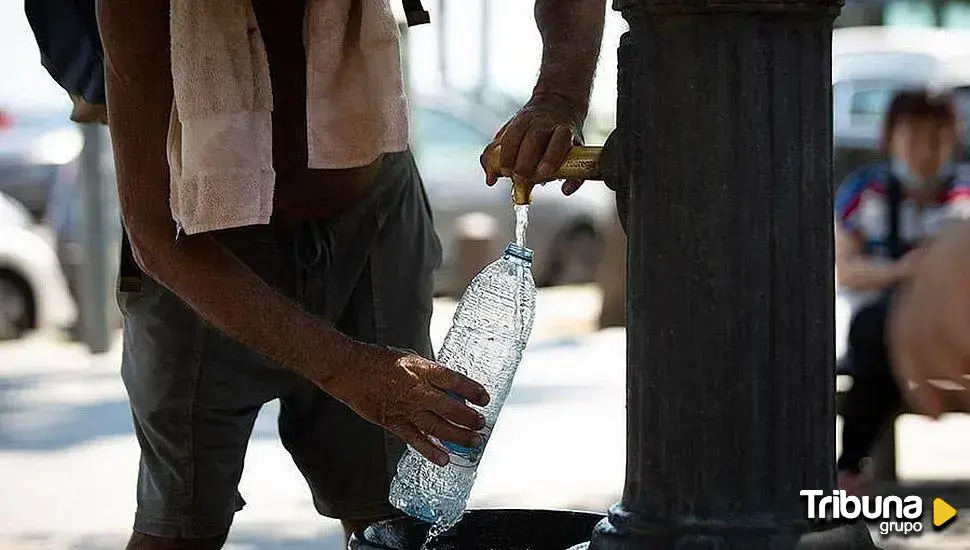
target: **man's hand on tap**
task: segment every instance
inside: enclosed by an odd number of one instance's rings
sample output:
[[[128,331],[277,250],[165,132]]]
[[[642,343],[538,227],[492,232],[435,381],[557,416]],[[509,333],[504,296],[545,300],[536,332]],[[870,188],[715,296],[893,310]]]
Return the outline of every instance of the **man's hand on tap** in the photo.
[[[572,145],[583,145],[582,126],[586,111],[569,99],[552,94],[537,94],[502,127],[481,155],[481,164],[486,175],[486,184],[492,187],[502,175],[511,175],[514,182],[541,183],[552,180],[555,172],[562,164]],[[583,180],[566,180],[562,188],[564,194],[570,195],[582,185]],[[488,160],[496,147],[500,158],[499,169]]]
[[[589,99],[603,35],[606,5],[603,0],[534,0],[534,16],[543,46],[538,78],[530,101],[501,129],[482,155],[481,161],[488,185],[493,185],[501,175],[511,175],[514,182],[527,184],[553,180],[554,173],[562,164],[572,145],[583,145],[581,130],[589,108]],[[562,190],[567,196],[576,191],[583,182],[579,180],[566,180]],[[500,162],[498,168],[488,160],[495,147],[500,147]]]

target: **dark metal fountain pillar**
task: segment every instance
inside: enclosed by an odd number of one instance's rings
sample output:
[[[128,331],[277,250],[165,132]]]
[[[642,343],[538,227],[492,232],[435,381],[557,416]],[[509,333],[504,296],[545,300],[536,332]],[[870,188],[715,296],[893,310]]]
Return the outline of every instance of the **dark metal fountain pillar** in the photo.
[[[831,29],[841,0],[613,0],[631,27],[622,38],[619,55],[618,137],[623,164],[621,185],[629,188],[629,217],[627,474],[622,499],[596,528],[591,549],[707,549],[874,548],[865,526],[851,525],[804,537],[811,529],[800,489],[832,490],[834,483],[834,321],[831,150]]]

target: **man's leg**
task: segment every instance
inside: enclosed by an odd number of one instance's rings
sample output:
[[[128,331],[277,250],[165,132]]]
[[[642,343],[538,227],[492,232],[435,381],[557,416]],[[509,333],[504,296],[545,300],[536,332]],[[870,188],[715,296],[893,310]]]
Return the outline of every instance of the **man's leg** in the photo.
[[[128,546],[132,550],[221,548],[234,515],[245,504],[237,490],[249,437],[259,408],[289,384],[292,374],[269,366],[262,357],[236,343],[209,325],[172,293],[143,274],[135,286],[129,281],[125,291],[119,292],[119,304],[125,318],[122,375],[130,399],[136,434],[141,451],[134,532]],[[272,243],[246,242],[253,256],[266,256],[265,264],[273,264]]]
[[[387,154],[380,169],[373,196],[356,211],[329,225],[328,262],[315,277],[309,277],[306,291],[327,297],[318,306],[334,319],[339,330],[359,340],[410,350],[425,357],[433,357],[429,328],[433,302],[433,274],[441,259],[441,249],[432,224],[430,209],[411,153]],[[280,436],[309,483],[319,513],[342,520],[346,535],[375,521],[402,514],[388,502],[388,488],[405,445],[377,426],[360,418],[353,411],[308,383],[301,383],[292,393],[281,398]]]

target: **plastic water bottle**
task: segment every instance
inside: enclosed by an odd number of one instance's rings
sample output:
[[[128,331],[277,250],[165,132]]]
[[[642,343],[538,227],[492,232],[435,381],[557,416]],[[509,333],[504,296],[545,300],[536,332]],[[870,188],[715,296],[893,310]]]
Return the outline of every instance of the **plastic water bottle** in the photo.
[[[468,448],[456,444],[441,442],[450,454],[450,463],[444,467],[437,466],[412,449],[408,449],[400,461],[390,489],[390,503],[409,515],[434,524],[439,532],[457,523],[465,509],[481,456],[510,388],[533,325],[536,291],[531,269],[533,254],[531,250],[510,242],[502,258],[489,265],[474,278],[459,301],[452,325],[437,356],[438,363],[471,378],[484,386],[491,397],[489,404],[481,410],[486,420],[486,427],[482,431],[483,443],[477,448]]]

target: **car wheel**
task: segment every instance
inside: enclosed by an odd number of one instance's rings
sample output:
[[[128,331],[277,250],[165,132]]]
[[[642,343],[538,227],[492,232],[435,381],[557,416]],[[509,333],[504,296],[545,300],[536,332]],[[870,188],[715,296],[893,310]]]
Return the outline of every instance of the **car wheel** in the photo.
[[[554,258],[550,265],[546,282],[548,286],[559,285],[588,283],[594,281],[603,255],[603,243],[602,238],[593,227],[587,224],[578,224],[564,232],[561,237],[556,239],[556,244],[553,251]]]
[[[32,301],[29,289],[23,281],[10,275],[0,273],[0,341],[20,338],[32,327]]]

